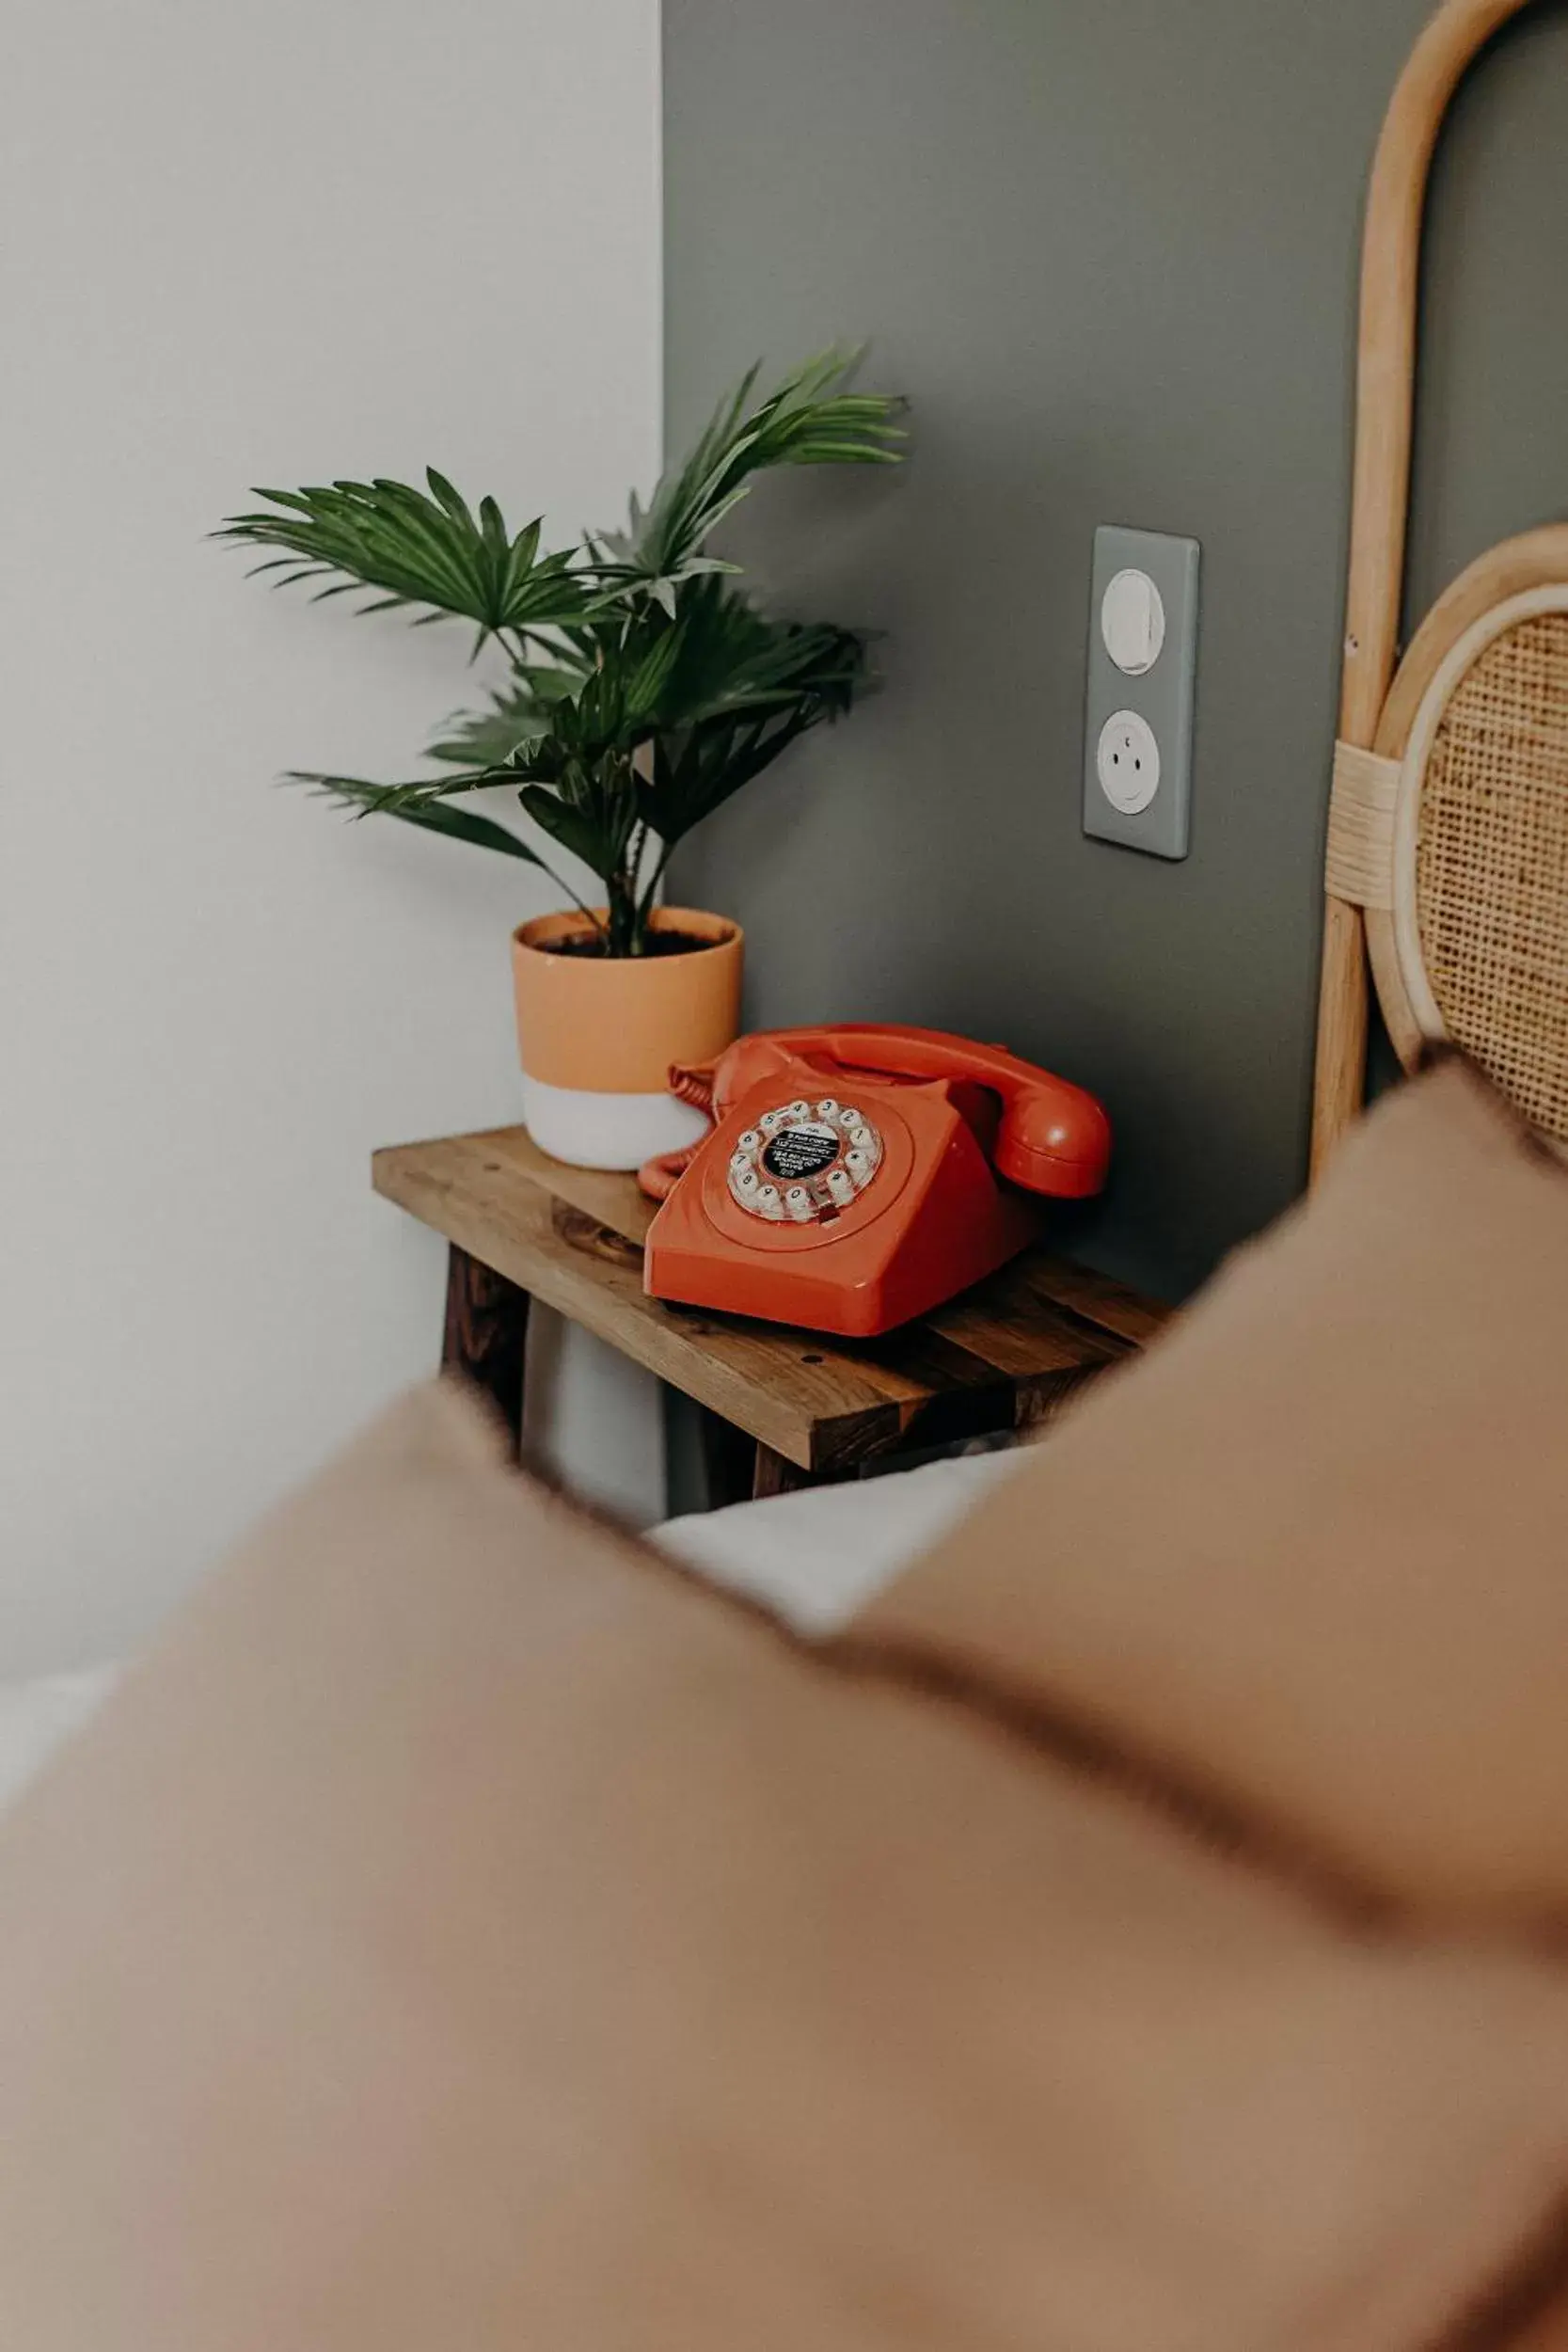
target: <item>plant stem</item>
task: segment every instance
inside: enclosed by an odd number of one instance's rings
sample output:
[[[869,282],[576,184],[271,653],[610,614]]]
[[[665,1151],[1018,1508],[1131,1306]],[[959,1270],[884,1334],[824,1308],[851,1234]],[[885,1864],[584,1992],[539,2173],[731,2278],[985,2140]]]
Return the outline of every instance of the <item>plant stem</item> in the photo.
[[[604,924],[572,887],[541,858],[537,858],[538,866],[587,920],[594,930],[607,942],[607,952],[609,946],[609,934]]]
[[[626,855],[626,870],[631,889],[636,890],[649,831],[644,821],[639,818],[634,827]]]
[[[637,898],[625,863],[617,870],[606,877],[610,912],[610,933],[609,951],[612,956],[632,957],[643,952],[643,939]]]
[[[653,902],[673,851],[673,845],[661,841],[658,854],[638,906],[637,914],[640,926],[644,928],[652,912]]]

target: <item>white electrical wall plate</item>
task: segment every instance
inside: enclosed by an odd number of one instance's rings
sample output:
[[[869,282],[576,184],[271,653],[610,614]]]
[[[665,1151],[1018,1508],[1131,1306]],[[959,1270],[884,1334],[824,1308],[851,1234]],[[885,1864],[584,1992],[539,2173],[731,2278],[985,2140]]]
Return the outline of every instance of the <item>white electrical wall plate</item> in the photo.
[[[1196,539],[1102,525],[1095,534],[1087,668],[1084,782],[1084,831],[1090,835],[1178,861],[1188,852],[1200,550]]]

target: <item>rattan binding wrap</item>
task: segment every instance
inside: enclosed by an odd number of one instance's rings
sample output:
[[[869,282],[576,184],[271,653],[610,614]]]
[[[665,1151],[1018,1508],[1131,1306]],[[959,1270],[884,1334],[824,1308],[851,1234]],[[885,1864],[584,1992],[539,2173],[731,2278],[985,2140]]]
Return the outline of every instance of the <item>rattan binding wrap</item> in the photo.
[[[1402,772],[1401,763],[1340,741],[1336,743],[1325,864],[1325,888],[1344,901],[1365,907],[1391,909],[1394,828]]]
[[[1497,636],[1463,676],[1443,711],[1420,783],[1415,858],[1415,914],[1426,979],[1444,1030],[1477,1057],[1536,1125],[1568,1142],[1568,612],[1526,618]]]

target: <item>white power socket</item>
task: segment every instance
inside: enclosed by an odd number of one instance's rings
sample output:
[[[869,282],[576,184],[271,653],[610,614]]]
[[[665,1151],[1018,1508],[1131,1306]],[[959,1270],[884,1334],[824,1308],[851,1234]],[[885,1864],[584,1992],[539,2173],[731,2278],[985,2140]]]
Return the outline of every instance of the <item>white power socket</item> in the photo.
[[[1161,770],[1160,747],[1152,729],[1138,713],[1123,709],[1112,715],[1101,732],[1097,747],[1097,770],[1100,786],[1113,807],[1125,816],[1138,815],[1151,803],[1159,787]]]

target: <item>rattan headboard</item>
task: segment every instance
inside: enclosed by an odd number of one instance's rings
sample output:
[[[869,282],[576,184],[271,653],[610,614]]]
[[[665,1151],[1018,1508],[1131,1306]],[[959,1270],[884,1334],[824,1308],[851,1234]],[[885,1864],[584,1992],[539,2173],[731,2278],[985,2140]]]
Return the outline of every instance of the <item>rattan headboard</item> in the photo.
[[[1486,40],[1531,0],[1447,0],[1418,43],[1397,87],[1383,128],[1370,192],[1363,250],[1354,483],[1340,712],[1330,811],[1313,1131],[1313,1170],[1318,1170],[1365,1098],[1369,962],[1393,1045],[1408,1067],[1427,1039],[1449,1037],[1472,1053],[1544,1134],[1568,1148],[1568,524],[1541,529],[1488,551],[1454,582],[1427,617],[1394,673],[1404,567],[1421,225],[1429,168],[1438,129],[1462,75]]]

